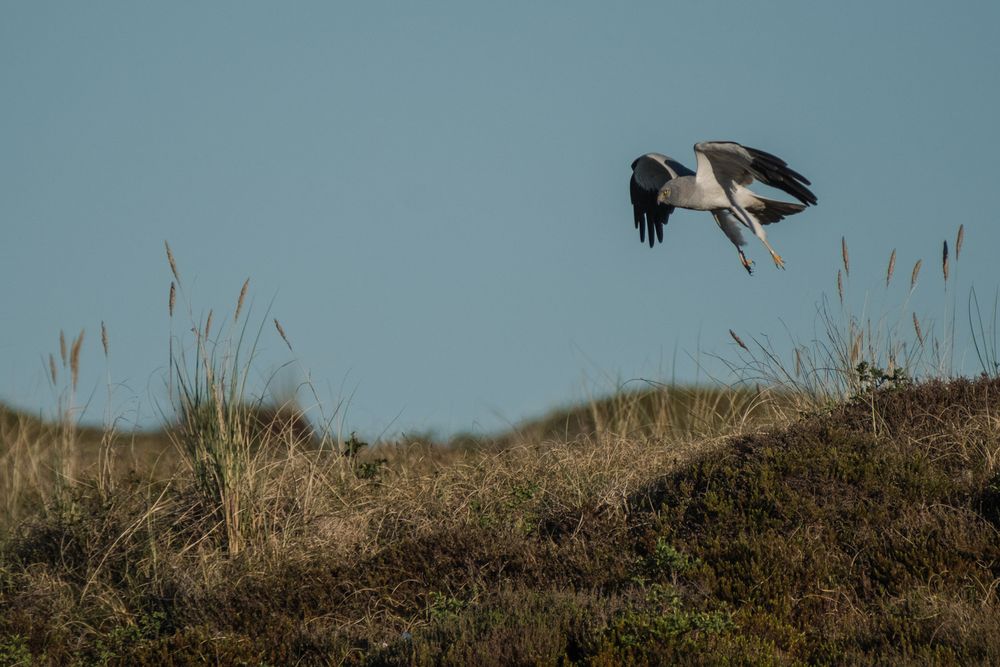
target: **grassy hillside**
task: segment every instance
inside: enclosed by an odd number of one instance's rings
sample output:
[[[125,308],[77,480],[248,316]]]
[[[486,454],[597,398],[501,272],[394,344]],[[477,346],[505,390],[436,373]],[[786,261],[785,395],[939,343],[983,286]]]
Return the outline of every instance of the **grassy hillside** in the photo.
[[[249,282],[244,284],[231,314],[194,319],[170,251],[168,414],[164,431],[139,435],[78,428],[76,395],[81,334],[48,358],[59,418],[52,423],[0,408],[0,664],[592,665],[699,664],[1000,664],[1000,439],[997,322],[982,319],[972,291],[968,311],[973,347],[987,377],[913,383],[910,377],[950,378],[955,350],[955,298],[936,324],[909,309],[922,262],[914,264],[903,304],[880,315],[852,313],[842,277],[849,275],[846,242],[836,301],[818,306],[819,335],[781,355],[765,335],[743,339],[730,329],[736,360],[724,360],[743,388],[648,387],[558,411],[493,437],[411,438],[371,444],[324,429],[339,413],[311,420],[291,402],[272,408],[246,384],[265,323],[250,325],[243,307]],[[941,274],[948,292],[949,259],[944,251]],[[885,290],[893,278],[894,250],[885,273]],[[275,333],[292,349],[283,327],[273,319]],[[102,323],[100,343],[110,353]]]
[[[553,416],[487,447],[440,448],[413,442],[337,451],[310,447],[289,429],[271,429],[258,444],[239,499],[214,496],[189,466],[164,481],[129,475],[100,483],[93,478],[63,489],[7,534],[0,559],[0,663],[85,664],[590,664],[886,662],[1000,663],[1000,429],[996,414],[1000,382],[983,378],[866,391],[847,403],[799,417],[766,396],[704,394],[684,410],[663,395],[655,411],[649,395],[633,395]],[[224,502],[240,502],[238,528],[227,530]],[[737,404],[745,415],[767,409],[767,419],[723,420]],[[554,423],[590,424],[554,436]],[[684,413],[688,426],[652,418]]]

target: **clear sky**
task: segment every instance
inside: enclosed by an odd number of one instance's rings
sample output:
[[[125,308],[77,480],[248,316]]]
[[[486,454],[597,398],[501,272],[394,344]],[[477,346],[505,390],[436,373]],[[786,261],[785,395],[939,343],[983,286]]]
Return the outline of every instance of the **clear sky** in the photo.
[[[418,429],[487,431],[635,378],[695,380],[698,359],[734,354],[728,328],[752,335],[812,337],[816,302],[834,289],[842,234],[851,246],[853,292],[877,291],[889,251],[896,247],[904,283],[915,258],[926,260],[916,305],[941,314],[946,298],[938,265],[941,242],[965,222],[968,238],[960,267],[964,282],[991,296],[997,285],[998,86],[1000,2],[574,2],[268,3],[5,2],[0,11],[0,398],[34,410],[52,410],[44,360],[58,348],[58,332],[86,329],[80,394],[96,393],[87,417],[100,421],[109,370],[116,412],[145,424],[155,423],[155,401],[163,401],[168,338],[166,238],[172,244],[194,313],[231,311],[243,280],[250,276],[256,322],[271,303],[295,350],[294,358],[269,326],[263,333],[257,366],[262,377],[293,357],[327,401],[350,397],[347,425],[367,433]],[[769,229],[769,237],[788,265],[777,271],[755,239],[747,247],[759,270],[750,279],[708,214],[681,211],[672,216],[663,246],[643,247],[632,225],[628,192],[629,162],[646,151],[660,151],[692,166],[694,142],[727,138],[776,153],[812,180],[820,205]],[[98,339],[102,319],[111,338],[110,369],[106,368]]]

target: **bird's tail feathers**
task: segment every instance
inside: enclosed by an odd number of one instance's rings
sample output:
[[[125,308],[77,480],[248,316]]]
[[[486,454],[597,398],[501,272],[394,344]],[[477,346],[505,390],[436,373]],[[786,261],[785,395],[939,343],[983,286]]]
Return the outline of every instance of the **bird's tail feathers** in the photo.
[[[758,196],[757,198],[760,203],[760,207],[753,207],[753,213],[760,222],[765,225],[780,221],[786,217],[800,212],[806,208],[804,204],[780,201]]]

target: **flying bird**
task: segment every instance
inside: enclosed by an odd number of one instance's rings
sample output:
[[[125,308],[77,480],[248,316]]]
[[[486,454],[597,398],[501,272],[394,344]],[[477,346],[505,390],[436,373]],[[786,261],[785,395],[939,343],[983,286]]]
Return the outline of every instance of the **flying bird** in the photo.
[[[767,249],[777,267],[784,269],[784,262],[767,240],[763,226],[774,223],[817,203],[817,198],[807,187],[811,181],[789,167],[785,161],[769,153],[732,142],[702,142],[694,146],[697,162],[697,172],[662,154],[649,152],[633,161],[630,188],[635,227],[639,229],[641,242],[648,238],[650,247],[663,240],[663,229],[675,208],[710,211],[723,232],[736,247],[743,267],[752,274],[753,263],[745,256],[742,247],[745,243],[740,226],[751,230]],[[801,204],[765,198],[747,189],[754,179],[784,191],[799,200]]]

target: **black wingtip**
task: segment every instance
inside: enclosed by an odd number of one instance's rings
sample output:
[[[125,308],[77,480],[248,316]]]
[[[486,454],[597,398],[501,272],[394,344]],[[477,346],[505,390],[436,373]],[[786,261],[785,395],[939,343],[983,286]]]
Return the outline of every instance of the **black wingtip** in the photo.
[[[790,168],[784,160],[768,152],[759,149],[743,146],[753,159],[752,168],[763,176],[761,180],[790,194],[806,205],[816,205],[818,200],[815,194],[806,186],[811,185],[811,181],[798,172]]]

